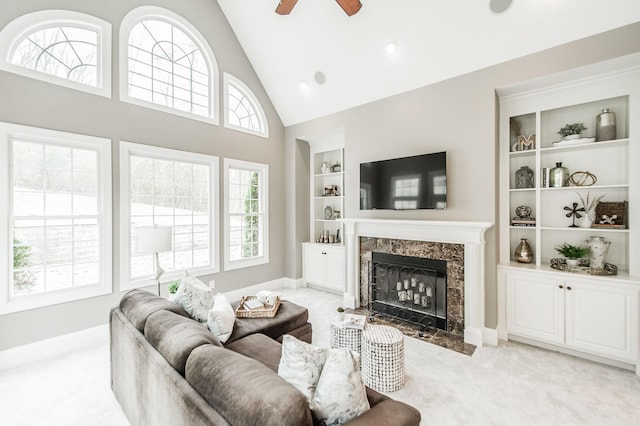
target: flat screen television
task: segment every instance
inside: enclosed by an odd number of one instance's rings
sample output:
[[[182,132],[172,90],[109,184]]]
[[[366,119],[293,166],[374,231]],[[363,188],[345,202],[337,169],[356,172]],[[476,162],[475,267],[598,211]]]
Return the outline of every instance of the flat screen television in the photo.
[[[360,210],[386,209],[391,210],[446,209],[447,204],[446,159],[446,152],[440,152],[364,163],[360,163]]]

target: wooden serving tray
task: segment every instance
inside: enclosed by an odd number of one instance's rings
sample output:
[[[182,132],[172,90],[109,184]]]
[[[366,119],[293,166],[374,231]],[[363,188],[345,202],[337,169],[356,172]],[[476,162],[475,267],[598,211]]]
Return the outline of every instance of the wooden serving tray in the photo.
[[[274,305],[269,305],[265,304],[265,309],[257,309],[249,310],[244,308],[244,301],[256,299],[256,296],[243,296],[241,299],[239,304],[235,311],[236,318],[271,318],[275,316],[279,308],[281,300],[279,296],[277,297]]]

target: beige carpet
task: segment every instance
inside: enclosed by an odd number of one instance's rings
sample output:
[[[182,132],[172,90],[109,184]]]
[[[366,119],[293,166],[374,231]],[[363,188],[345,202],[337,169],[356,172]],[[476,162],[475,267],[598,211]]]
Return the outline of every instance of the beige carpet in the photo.
[[[640,378],[631,372],[516,343],[501,343],[499,347],[481,347],[470,357],[406,336],[405,341],[407,380],[405,387],[391,396],[417,407],[421,411],[424,425],[640,425]],[[0,372],[0,425],[129,425],[109,389],[108,335],[103,344],[44,361],[35,362],[16,369]],[[314,330],[314,344],[329,346],[329,321],[340,301],[339,296],[312,289],[282,290],[284,297],[309,308]]]

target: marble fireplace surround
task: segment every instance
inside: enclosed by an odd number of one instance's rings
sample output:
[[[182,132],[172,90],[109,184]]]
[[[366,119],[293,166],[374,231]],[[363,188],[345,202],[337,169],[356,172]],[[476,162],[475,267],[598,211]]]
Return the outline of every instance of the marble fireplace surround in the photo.
[[[345,226],[346,266],[346,290],[344,294],[344,305],[355,308],[360,306],[360,237],[369,237],[402,240],[423,241],[441,243],[462,244],[464,248],[464,341],[479,347],[483,346],[485,274],[485,232],[494,225],[487,222],[405,220],[344,218],[342,221]]]

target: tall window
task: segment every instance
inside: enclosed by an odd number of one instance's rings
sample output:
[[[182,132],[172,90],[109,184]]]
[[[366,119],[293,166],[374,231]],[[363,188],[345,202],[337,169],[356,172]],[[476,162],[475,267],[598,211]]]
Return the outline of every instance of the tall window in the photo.
[[[105,294],[111,290],[111,215],[110,140],[1,123],[4,155],[0,156],[8,173],[8,181],[2,185],[2,195],[6,194],[7,211],[3,215],[3,222],[8,223],[9,235],[1,240],[7,242],[8,256],[2,256],[7,263],[2,272],[8,284],[0,312],[9,312]]]
[[[122,223],[129,226],[123,226],[123,244],[126,248],[122,255],[123,283],[124,288],[148,285],[153,274],[153,255],[138,253],[136,229],[141,226],[160,225],[171,226],[173,231],[173,250],[159,254],[159,261],[166,273],[164,278],[168,280],[177,277],[179,271],[196,271],[201,274],[218,272],[214,260],[218,250],[214,243],[217,233],[214,215],[217,204],[214,184],[217,173],[217,157],[122,142],[121,147],[121,187]]]
[[[224,77],[225,99],[225,127],[234,129],[264,137],[268,137],[268,127],[266,117],[260,103],[252,92],[242,81],[225,72]]]
[[[110,97],[111,55],[111,25],[105,21],[82,13],[58,10],[50,10],[31,13],[18,18],[6,26],[0,35],[0,53],[5,59],[2,63],[2,69],[46,81]]]
[[[215,116],[215,103],[214,89],[217,78],[212,51],[197,30],[185,20],[172,12],[157,7],[145,6],[134,10],[123,20],[121,31],[121,80],[127,84],[121,84],[121,97],[125,100],[161,110],[213,122]]]
[[[268,263],[268,196],[267,192],[268,184],[268,165],[230,159],[225,159],[225,270],[233,269],[261,264]]]

